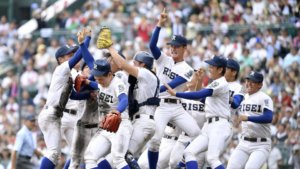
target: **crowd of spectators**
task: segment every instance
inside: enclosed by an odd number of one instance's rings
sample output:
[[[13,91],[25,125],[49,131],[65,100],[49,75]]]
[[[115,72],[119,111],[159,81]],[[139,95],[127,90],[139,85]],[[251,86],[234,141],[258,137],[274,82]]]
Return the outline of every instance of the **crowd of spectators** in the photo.
[[[87,0],[81,8],[73,11],[64,10],[56,16],[53,30],[70,30],[70,36],[61,35],[50,38],[36,38],[29,34],[19,40],[17,32],[17,23],[7,21],[6,16],[1,16],[0,31],[0,63],[1,67],[9,60],[11,64],[22,67],[20,80],[15,69],[7,71],[0,79],[0,163],[6,166],[10,158],[10,151],[14,143],[15,135],[18,130],[19,114],[17,110],[21,109],[21,117],[28,113],[39,114],[46,102],[47,96],[52,74],[56,66],[55,52],[61,46],[66,44],[70,45],[77,43],[76,32],[86,26],[91,28],[95,39],[101,26],[107,26],[112,28],[113,34],[114,47],[125,55],[128,62],[132,63],[133,56],[138,51],[149,51],[148,44],[160,13],[165,7],[169,17],[161,30],[157,46],[166,54],[170,55],[169,47],[165,44],[175,34],[182,34],[186,36],[189,42],[183,58],[195,69],[202,68],[207,69],[207,64],[203,61],[210,59],[212,55],[216,54],[235,59],[240,63],[241,69],[239,73],[238,82],[245,84],[244,77],[252,70],[261,71],[265,77],[262,90],[272,98],[274,103],[274,114],[271,126],[272,140],[272,151],[267,164],[270,169],[276,169],[280,165],[293,165],[300,168],[300,112],[299,107],[300,99],[300,24],[299,15],[300,5],[299,0],[215,0],[208,1],[204,0],[141,0],[136,3],[128,4],[121,0]],[[225,165],[239,141],[241,132],[241,126],[236,119],[233,138],[228,148],[221,156]],[[32,16],[39,20],[39,29],[50,27],[40,17],[41,11],[45,8],[35,4],[32,8]],[[34,132],[36,139],[36,146],[43,152],[46,148],[38,123]],[[94,42],[89,49],[96,60],[102,58],[107,51],[97,49]],[[70,148],[64,142],[60,167],[68,156]],[[204,87],[210,82],[207,76],[204,81]],[[34,159],[38,167],[38,159]]]

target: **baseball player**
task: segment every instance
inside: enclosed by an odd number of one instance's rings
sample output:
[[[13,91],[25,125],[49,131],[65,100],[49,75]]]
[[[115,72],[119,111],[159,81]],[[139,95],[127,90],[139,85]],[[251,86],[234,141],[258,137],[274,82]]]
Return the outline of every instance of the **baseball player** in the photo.
[[[73,88],[73,84],[70,72],[75,65],[80,61],[82,57],[81,53],[81,49],[78,49],[74,56],[73,52],[75,48],[74,46],[69,46],[65,45],[57,50],[56,54],[56,58],[58,62],[59,66],[57,66],[53,74],[53,75],[49,90],[49,93],[46,104],[40,114],[38,120],[41,130],[44,136],[47,148],[47,152],[45,156],[42,160],[40,168],[43,169],[54,169],[60,157],[61,151],[61,118],[66,105],[69,98],[74,99],[80,100],[84,100],[95,96],[94,94],[88,93],[77,94],[77,93]],[[84,45],[83,40],[84,42],[85,27],[83,32],[78,32],[78,42]],[[89,37],[87,37],[85,42],[89,41]]]
[[[270,124],[272,120],[273,116],[273,102],[271,98],[260,90],[263,84],[263,75],[258,72],[251,71],[246,78],[246,85],[247,93],[245,96],[245,100],[241,103],[240,110],[241,114],[237,120],[242,121],[242,134],[240,142],[237,147],[234,151],[229,160],[227,168],[230,169],[244,168],[247,169],[260,169],[264,164],[268,158],[271,150],[271,135]]]
[[[195,119],[200,129],[202,129],[203,126],[206,120],[205,115],[205,104],[199,101],[194,100],[182,99],[181,98],[182,105],[187,112]],[[192,139],[184,132],[182,132],[179,137],[172,151],[169,163],[170,168],[174,168],[178,167],[178,164],[182,157],[184,150],[188,143],[192,141]],[[202,82],[204,74],[205,74],[201,68],[195,73],[190,83],[187,83],[188,92],[201,90],[202,86]],[[204,152],[199,154],[196,158],[197,158],[198,168],[202,169],[205,163],[205,154]],[[184,166],[179,166],[182,167]]]
[[[124,157],[128,148],[129,142],[132,132],[132,126],[129,117],[127,109],[128,103],[127,92],[125,84],[119,78],[114,76],[111,70],[110,64],[107,60],[102,59],[96,60],[93,64],[93,68],[90,72],[98,83],[98,101],[100,114],[106,115],[102,121],[100,126],[101,128],[96,133],[90,142],[86,150],[84,157],[85,163],[87,167],[93,169],[98,167],[103,169],[109,165],[107,161],[103,160],[99,162],[98,160],[105,157],[111,151],[113,162],[117,169],[125,168],[129,169]],[[85,46],[81,44],[80,46],[82,49],[84,59],[87,63],[89,65],[90,60],[93,60],[91,55]],[[99,35],[98,39],[103,37],[106,32],[106,30],[102,28]]]
[[[154,112],[160,101],[158,97],[159,91],[159,81],[155,74],[151,69],[153,68],[153,63],[154,59],[149,53],[145,52],[139,52],[135,54],[134,59],[134,66],[131,65],[125,60],[122,57],[113,47],[112,45],[107,48],[110,51],[111,57],[115,64],[120,68],[130,74],[129,78],[129,83],[130,85],[128,93],[129,103],[129,115],[131,116],[133,128],[133,132],[130,139],[128,151],[125,158],[130,168],[139,168],[137,163],[134,158],[140,153],[142,149],[148,141],[154,135],[155,131]]]
[[[164,131],[164,133],[163,137],[161,141],[161,145],[159,151],[160,154],[159,157],[157,164],[157,168],[160,169],[164,169],[168,167],[169,166],[169,162],[172,150],[176,143],[181,132],[181,130],[177,127],[170,123],[168,123]],[[138,163],[141,169],[149,169],[148,156],[148,149],[146,149],[142,154],[138,160]]]
[[[161,87],[159,97],[161,99],[160,106],[156,109],[155,113],[155,117],[156,130],[155,135],[151,138],[149,148],[148,154],[149,166],[150,169],[156,169],[157,162],[159,157],[159,149],[164,132],[164,130],[168,122],[173,124],[178,127],[185,132],[191,137],[194,138],[200,134],[200,130],[195,120],[184,109],[181,104],[181,100],[174,96],[172,96],[166,92],[167,87],[162,84],[166,83],[170,86],[177,92],[182,92],[185,86],[186,82],[190,82],[192,78],[194,71],[183,59],[183,55],[187,48],[187,40],[184,36],[180,35],[173,35],[172,40],[166,44],[171,45],[171,53],[172,57],[167,56],[166,54],[160,51],[156,45],[158,40],[159,32],[162,25],[166,20],[168,16],[164,11],[160,15],[159,21],[150,41],[150,49],[156,61],[156,67],[157,75],[159,78]]]
[[[212,59],[204,61],[209,64],[210,78],[214,80],[211,84],[206,87],[206,88],[199,91],[193,92],[180,93],[175,91],[167,84],[164,85],[167,86],[168,90],[167,92],[174,96],[187,99],[196,100],[201,98],[205,98],[205,107],[206,117],[207,121],[202,130],[202,133],[196,139],[192,141],[190,145],[185,149],[184,153],[186,164],[187,169],[197,169],[198,167],[196,160],[196,156],[200,153],[207,151],[206,158],[209,166],[214,169],[224,169],[224,167],[220,161],[219,157],[225,146],[226,141],[230,139],[230,135],[232,128],[229,122],[231,118],[229,100],[229,87],[227,82],[224,76],[227,64],[227,60],[222,56],[218,56],[214,55]]]

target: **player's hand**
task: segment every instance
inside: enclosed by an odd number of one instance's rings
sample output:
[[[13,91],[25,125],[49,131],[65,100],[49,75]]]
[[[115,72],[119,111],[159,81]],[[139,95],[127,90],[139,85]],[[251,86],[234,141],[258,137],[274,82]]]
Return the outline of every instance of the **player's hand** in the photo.
[[[79,31],[77,34],[79,44],[83,43],[84,41],[84,37],[86,29],[84,26],[83,32]]]
[[[248,121],[248,116],[244,115],[240,115],[238,118],[238,119],[240,122],[243,121]]]
[[[91,29],[87,28],[85,30],[85,35],[91,37]]]
[[[197,80],[203,80],[203,79],[205,75],[205,73],[203,69],[201,68],[199,68],[195,74],[197,78]]]
[[[166,90],[167,92],[173,96],[176,96],[176,93],[168,84],[164,83],[164,84],[167,88],[169,90]]]
[[[160,14],[159,21],[160,24],[164,23],[167,19],[168,18],[168,14],[164,12],[166,11],[164,7],[164,9],[163,12]]]

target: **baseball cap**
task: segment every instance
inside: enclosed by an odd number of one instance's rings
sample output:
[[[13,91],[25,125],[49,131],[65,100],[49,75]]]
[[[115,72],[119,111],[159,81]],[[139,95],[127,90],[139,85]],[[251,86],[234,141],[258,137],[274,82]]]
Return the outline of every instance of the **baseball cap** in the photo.
[[[240,69],[240,66],[237,61],[236,61],[233,59],[228,58],[227,61],[227,67],[231,68],[237,71],[238,73]]]
[[[74,45],[71,46],[65,45],[61,47],[56,51],[55,55],[57,62],[58,60],[58,58],[70,53],[74,51],[77,51],[79,47],[74,44]]]
[[[263,82],[264,77],[263,76],[260,72],[252,71],[250,71],[248,77],[247,75],[246,79],[250,79],[255,82]]]
[[[187,39],[182,35],[173,35],[172,38],[172,40],[168,42],[167,41],[167,45],[182,46],[186,46],[187,44]]]
[[[35,117],[37,117],[33,114],[29,114],[25,115],[25,118],[23,119],[31,121],[35,120]]]
[[[106,73],[111,71],[110,63],[106,60],[104,59],[100,59],[95,61],[94,61],[93,65],[93,69],[90,72],[91,75],[97,76],[101,76]]]
[[[209,60],[205,60],[205,62],[209,64],[209,65],[216,66],[226,67],[227,65],[227,61],[224,56],[218,55],[213,55],[213,58]]]
[[[105,55],[106,59],[107,58],[111,57],[111,53],[109,52],[108,51]],[[119,51],[118,50],[118,54],[123,58],[126,60],[126,57]]]

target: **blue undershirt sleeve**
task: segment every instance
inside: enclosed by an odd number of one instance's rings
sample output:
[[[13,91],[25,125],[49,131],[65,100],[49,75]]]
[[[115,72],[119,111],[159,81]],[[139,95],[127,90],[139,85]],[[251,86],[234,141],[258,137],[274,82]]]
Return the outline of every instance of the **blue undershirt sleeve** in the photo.
[[[203,89],[199,91],[189,92],[182,93],[184,92],[178,92],[176,93],[176,97],[178,97],[192,100],[196,100],[206,97],[212,96],[213,92],[213,89]]]
[[[264,124],[265,123],[271,123],[273,118],[273,112],[271,110],[264,108],[263,115],[259,116],[248,116],[248,121],[251,121],[252,122]]]
[[[90,95],[92,94],[88,93],[79,93],[79,94],[73,89],[71,94],[70,97],[71,100],[85,100],[91,97]]]
[[[233,98],[233,100],[231,104],[231,107],[234,109],[238,108],[243,100],[243,96],[241,95],[234,95]]]
[[[161,56],[161,52],[160,50],[157,46],[158,39],[160,30],[161,29],[160,27],[156,27],[151,38],[149,45],[150,50],[152,53],[155,59],[155,60],[159,60],[157,59]]]
[[[79,48],[76,52],[74,56],[68,61],[70,69],[72,69],[81,59],[83,55],[82,54],[81,48]],[[88,47],[90,42],[91,37],[87,36],[83,44]]]
[[[94,59],[90,52],[89,52],[87,48],[84,44],[80,44],[80,47],[82,51],[83,58],[86,63],[90,69],[91,70],[93,69],[93,65]]]
[[[171,81],[172,82],[166,83],[173,89],[182,84],[186,82],[187,82],[187,80],[180,76],[178,76]],[[165,92],[167,90],[166,86],[162,85],[161,87],[160,85],[160,93]]]
[[[127,108],[128,104],[128,98],[126,94],[122,93],[122,94],[118,96],[119,103],[117,108],[115,109],[117,110],[121,113]]]

